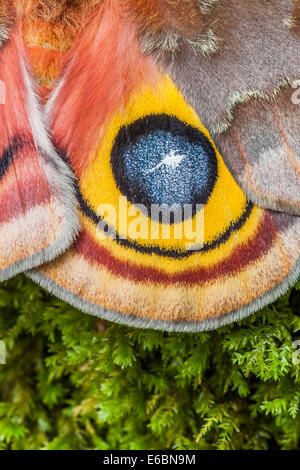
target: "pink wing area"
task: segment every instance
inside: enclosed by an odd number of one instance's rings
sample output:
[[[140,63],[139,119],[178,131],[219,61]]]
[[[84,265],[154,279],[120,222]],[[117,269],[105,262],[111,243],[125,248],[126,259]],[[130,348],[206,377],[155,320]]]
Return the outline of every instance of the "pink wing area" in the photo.
[[[48,136],[28,68],[22,41],[20,34],[16,30],[0,50],[0,174],[0,281],[5,280],[18,273],[36,266],[52,259],[69,247],[76,235],[79,225],[76,213],[76,201],[72,174],[68,167],[56,153]]]

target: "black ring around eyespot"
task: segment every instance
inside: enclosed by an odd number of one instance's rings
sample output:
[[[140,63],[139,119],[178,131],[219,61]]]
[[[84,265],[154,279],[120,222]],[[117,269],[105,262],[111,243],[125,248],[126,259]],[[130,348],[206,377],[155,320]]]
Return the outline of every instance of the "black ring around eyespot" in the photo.
[[[218,163],[214,147],[206,136],[198,129],[181,121],[177,118],[163,113],[158,115],[150,115],[135,121],[129,125],[121,127],[112,148],[110,161],[113,175],[117,186],[123,195],[126,196],[131,204],[142,204],[148,208],[148,214],[151,214],[151,205],[156,203],[151,198],[147,197],[146,193],[136,185],[133,185],[127,176],[125,161],[123,157],[124,153],[129,145],[134,145],[140,137],[146,137],[157,131],[162,131],[170,133],[175,137],[181,137],[190,144],[201,146],[207,157],[208,175],[207,184],[198,191],[193,197],[192,201],[186,201],[186,204],[192,202],[192,217],[194,217],[197,211],[197,204],[206,204],[214,188],[218,174]],[[174,218],[171,218],[171,223],[174,223]]]
[[[157,246],[147,246],[141,245],[135,241],[121,238],[116,233],[116,237],[114,240],[118,245],[130,248],[140,253],[150,255],[155,254],[164,257],[179,259],[187,258],[194,254],[208,252],[220,246],[228,240],[232,233],[237,232],[244,225],[251,214],[253,209],[253,205],[251,202],[247,202],[244,210],[240,217],[233,223],[231,222],[226,230],[218,237],[210,242],[206,243],[200,248],[187,251],[181,251],[173,249],[164,249]],[[102,217],[97,215],[89,205],[82,195],[82,194],[78,186],[77,194],[77,198],[81,209],[85,216],[92,220],[97,225],[104,221]],[[107,233],[114,233],[115,229],[111,227],[107,223]]]
[[[254,206],[252,202],[247,202],[243,212],[239,218],[234,223],[230,222],[228,228],[218,237],[210,242],[206,243],[200,248],[190,251],[183,252],[178,250],[162,249],[157,246],[144,246],[134,241],[120,238],[118,234],[116,234],[115,242],[119,245],[129,248],[146,255],[154,255],[152,254],[175,259],[185,259],[197,253],[203,253],[208,252],[218,247],[224,243],[230,238],[231,234],[241,229],[248,219],[252,212]],[[102,216],[98,216],[88,203],[82,194],[77,179],[74,183],[76,188],[76,193],[80,208],[84,215],[97,225],[105,221]],[[73,171],[66,152],[64,151],[56,145],[55,147],[57,152],[69,167]],[[109,227],[107,223],[107,233],[113,233],[116,228]]]
[[[13,160],[15,154],[24,147],[25,143],[25,141],[19,136],[15,136],[12,140],[10,144],[5,148],[1,156],[0,161],[0,181],[1,181]]]

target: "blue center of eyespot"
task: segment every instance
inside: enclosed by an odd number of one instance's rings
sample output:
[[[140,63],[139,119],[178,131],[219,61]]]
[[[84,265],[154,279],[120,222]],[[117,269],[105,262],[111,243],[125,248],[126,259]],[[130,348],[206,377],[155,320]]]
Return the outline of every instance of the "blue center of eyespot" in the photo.
[[[111,162],[113,173],[119,188],[132,204],[144,204],[149,211],[152,204],[182,207],[182,211],[186,205],[191,205],[193,209],[192,215],[195,214],[197,204],[205,204],[213,189],[217,175],[217,162],[214,149],[207,137],[197,129],[187,125],[175,118],[165,115],[155,115],[141,119],[126,127],[121,128],[116,140],[112,151]]]
[[[177,204],[183,207],[185,204],[193,203],[196,197],[200,203],[202,192],[205,196],[207,186],[209,181],[209,157],[203,148],[200,143],[192,145],[184,137],[171,135],[172,133],[159,130],[148,135],[139,137],[135,143],[129,145],[123,154],[124,164],[129,184],[138,187],[139,192],[144,192],[148,200],[155,204],[165,204],[170,205]]]

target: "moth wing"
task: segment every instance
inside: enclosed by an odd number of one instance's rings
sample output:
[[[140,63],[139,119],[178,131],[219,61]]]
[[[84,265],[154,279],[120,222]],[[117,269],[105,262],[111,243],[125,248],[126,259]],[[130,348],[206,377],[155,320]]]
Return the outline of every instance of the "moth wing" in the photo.
[[[194,108],[215,141],[229,169],[246,194],[249,199],[263,207],[300,215],[300,141],[299,137],[300,121],[300,82],[296,83],[300,78],[300,12],[297,0],[263,2],[256,0],[252,2],[245,2],[241,0],[225,0],[221,2],[211,2],[211,7],[203,17],[203,26],[198,38],[192,41],[183,36],[179,48],[170,55],[169,51],[159,50],[159,57],[162,64],[167,67],[175,83],[182,91],[185,98]]]
[[[274,100],[270,102],[263,100],[252,100],[239,106],[234,115],[234,119],[226,132],[216,136],[215,141],[222,154],[227,156],[227,163],[232,173],[243,189],[248,198],[260,206],[297,215],[300,215],[300,99],[297,105],[296,90],[288,86],[281,90]]]
[[[245,317],[277,298],[293,284],[299,274],[300,240],[300,218],[262,209],[250,203],[228,170],[201,120],[201,114],[194,111],[166,72],[157,66],[154,60],[142,52],[137,24],[118,2],[107,2],[91,20],[74,45],[68,56],[62,77],[48,104],[52,132],[62,155],[69,160],[77,179],[81,227],[79,237],[69,250],[56,260],[30,272],[29,276],[51,292],[84,311],[106,319],[129,325],[175,331],[197,331],[214,328]],[[186,219],[165,221],[150,210],[161,202],[170,207],[174,202],[182,208],[186,204],[194,209]],[[169,236],[163,236],[163,229],[170,229]],[[138,206],[141,214],[135,213]]]
[[[24,270],[30,269],[57,256],[70,246],[78,230],[78,221],[76,211],[76,201],[71,170],[63,163],[51,144],[35,93],[24,51],[21,36],[15,27],[7,41],[3,43],[0,52],[0,86],[1,90],[0,117],[0,280],[2,281]]]

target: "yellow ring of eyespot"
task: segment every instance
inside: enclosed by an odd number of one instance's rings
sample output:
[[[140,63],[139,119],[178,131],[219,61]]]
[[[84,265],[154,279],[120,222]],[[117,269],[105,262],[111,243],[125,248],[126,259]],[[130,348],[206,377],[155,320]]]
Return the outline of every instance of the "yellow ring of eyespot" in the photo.
[[[122,126],[130,125],[137,120],[151,114],[166,114],[177,118],[185,123],[198,129],[207,137],[215,148],[215,145],[195,112],[186,102],[169,77],[164,75],[156,89],[151,85],[146,86],[133,94],[125,109],[118,112],[106,123],[98,149],[81,179],[81,191],[91,208],[99,215],[105,215],[98,212],[99,206],[107,204],[117,208],[122,195],[115,182],[110,163],[111,151],[119,131]],[[247,203],[246,198],[226,167],[220,154],[215,150],[218,163],[218,176],[214,189],[204,209],[204,243],[211,242],[223,234],[230,225],[240,218],[244,211]],[[177,269],[180,261],[180,268],[195,266],[209,266],[229,256],[236,244],[248,241],[255,233],[264,212],[258,207],[254,207],[248,219],[238,232],[231,235],[228,240],[218,247],[204,253],[191,253],[191,257],[176,260]],[[95,224],[82,214],[82,222],[89,232],[98,243],[108,248],[110,252],[127,262],[130,249],[118,245],[115,241],[108,238],[104,240],[98,238]],[[190,240],[183,237],[179,240],[174,238],[172,230],[170,239],[151,240],[149,236],[150,232],[140,234],[146,239],[135,240],[142,246],[157,246],[161,249],[174,249],[185,251]],[[150,256],[139,252],[134,252],[135,262],[150,266],[161,267],[161,256],[154,254]],[[174,271],[174,259],[164,258],[164,269]],[[105,221],[111,226],[115,226],[115,220],[106,214]],[[146,215],[141,215],[139,219],[148,223],[149,219]],[[161,223],[151,221],[152,226],[158,225],[161,234]],[[117,228],[121,226],[120,221],[120,214],[117,213]],[[129,213],[133,205],[127,201],[127,209]],[[197,217],[202,217],[202,214],[195,214],[193,223]]]

